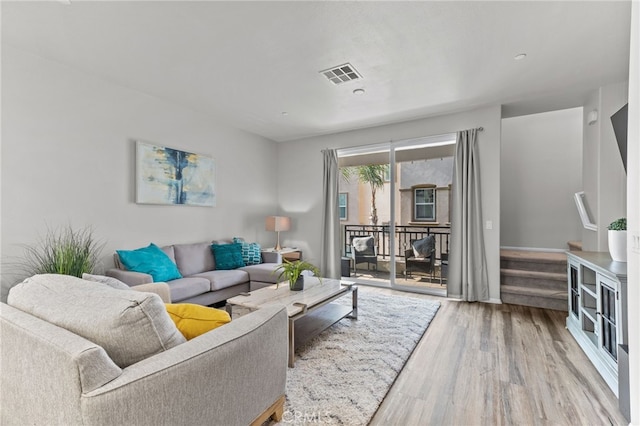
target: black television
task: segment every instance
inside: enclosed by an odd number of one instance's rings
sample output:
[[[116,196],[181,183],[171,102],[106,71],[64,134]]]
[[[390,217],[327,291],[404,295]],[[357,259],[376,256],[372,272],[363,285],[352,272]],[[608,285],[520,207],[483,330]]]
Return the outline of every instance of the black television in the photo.
[[[627,138],[628,116],[628,104],[625,104],[623,107],[611,116],[611,120],[614,132],[617,142],[622,159],[624,168],[626,174],[627,168]]]

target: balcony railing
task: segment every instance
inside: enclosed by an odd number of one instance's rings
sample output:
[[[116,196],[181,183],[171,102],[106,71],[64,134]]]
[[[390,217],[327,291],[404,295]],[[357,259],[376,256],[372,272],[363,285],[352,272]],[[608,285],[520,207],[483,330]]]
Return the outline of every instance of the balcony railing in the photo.
[[[425,237],[429,235],[434,235],[436,244],[436,260],[440,260],[443,254],[449,254],[450,226],[436,225],[432,226],[428,225],[395,225],[395,234],[396,258],[404,258],[405,250],[411,248],[411,242]],[[366,236],[373,236],[376,243],[378,256],[383,258],[390,257],[390,227],[387,225],[344,225],[343,234],[344,249],[343,254],[348,255],[351,250],[351,244],[352,238]]]

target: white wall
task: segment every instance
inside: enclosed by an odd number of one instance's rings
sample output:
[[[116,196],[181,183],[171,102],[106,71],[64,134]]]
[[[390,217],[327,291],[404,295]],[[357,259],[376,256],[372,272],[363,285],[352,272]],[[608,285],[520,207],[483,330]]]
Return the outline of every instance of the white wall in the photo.
[[[341,133],[278,144],[280,166],[278,177],[279,194],[278,198],[281,211],[291,216],[293,221],[292,230],[282,235],[286,244],[303,248],[305,259],[315,262],[319,262],[321,249],[322,191],[323,157],[320,150],[327,148],[342,148],[366,145],[394,140],[400,140],[454,132],[459,130],[483,126],[485,131],[479,133],[480,161],[484,220],[493,220],[493,230],[485,230],[485,238],[490,286],[490,297],[498,301],[500,280],[499,274],[500,216],[500,127],[501,110],[499,106],[491,106],[470,111]]]
[[[634,236],[640,239],[640,126],[639,122],[640,108],[640,3],[634,1],[632,5],[629,84],[629,109],[627,183],[629,189],[627,195],[628,241],[628,324],[630,356],[630,386],[631,424],[640,426],[640,356],[637,356],[640,352],[640,250],[631,251],[631,237]]]
[[[573,197],[582,187],[582,107],[502,119],[501,183],[501,246],[525,248],[567,249],[567,242],[580,240],[582,227]]]
[[[594,251],[607,251],[607,227],[614,220],[626,215],[626,195],[627,179],[611,122],[610,117],[622,107],[628,101],[628,82],[623,82],[602,87],[592,93],[584,107],[583,183],[587,203],[591,208],[592,217],[598,228],[597,232],[583,229],[582,233],[583,249]],[[587,115],[594,109],[598,111],[598,121],[592,125],[588,125]]]
[[[269,245],[276,236],[264,230],[264,217],[277,211],[276,167],[278,162],[276,143],[258,136],[231,128],[201,114],[94,77],[27,53],[3,45],[2,56],[2,254],[4,263],[21,253],[19,244],[33,242],[50,227],[68,224],[78,227],[93,225],[97,236],[106,242],[104,257],[107,268],[111,263],[111,253],[118,248],[134,248],[154,242],[158,244],[205,241],[239,235]],[[217,207],[155,206],[134,204],[134,139],[140,139],[193,152],[213,155],[216,162]],[[13,282],[6,267],[2,271],[3,290]]]

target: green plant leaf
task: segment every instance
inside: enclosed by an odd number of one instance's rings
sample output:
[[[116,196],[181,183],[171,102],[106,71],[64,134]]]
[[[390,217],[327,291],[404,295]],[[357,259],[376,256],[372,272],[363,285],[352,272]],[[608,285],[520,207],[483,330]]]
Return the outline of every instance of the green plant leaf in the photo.
[[[627,219],[625,218],[619,218],[611,223],[608,227],[608,230],[624,231],[627,230]]]
[[[308,262],[299,260],[291,262],[285,259],[281,265],[276,268],[275,273],[280,272],[278,278],[278,285],[280,280],[287,280],[291,286],[293,286],[303,271],[307,270],[312,272],[317,277],[322,281],[320,275],[320,270],[314,265]]]

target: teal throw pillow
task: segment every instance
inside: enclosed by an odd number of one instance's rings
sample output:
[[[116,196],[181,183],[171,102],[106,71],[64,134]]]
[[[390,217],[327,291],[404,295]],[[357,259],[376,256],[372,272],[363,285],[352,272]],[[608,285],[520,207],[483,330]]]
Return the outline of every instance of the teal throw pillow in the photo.
[[[148,246],[134,250],[116,250],[121,262],[125,266],[127,270],[150,274],[153,278],[153,282],[163,282],[175,279],[182,278],[182,277],[175,263],[156,245],[152,243]]]
[[[262,263],[261,250],[261,246],[257,243],[251,243],[245,242],[242,238],[238,237],[234,237],[233,240],[234,243],[240,243],[241,245],[243,261],[244,261],[245,265],[253,265]]]
[[[211,247],[215,260],[215,270],[230,270],[245,266],[242,255],[242,247],[240,243],[231,243],[229,244],[213,244]]]

